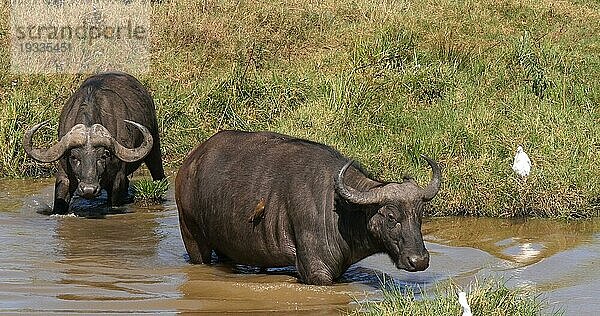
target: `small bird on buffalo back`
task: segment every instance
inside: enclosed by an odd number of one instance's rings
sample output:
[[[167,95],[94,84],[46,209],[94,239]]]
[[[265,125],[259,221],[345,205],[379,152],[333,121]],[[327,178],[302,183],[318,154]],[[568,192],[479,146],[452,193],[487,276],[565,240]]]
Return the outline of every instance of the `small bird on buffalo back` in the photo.
[[[265,202],[264,198],[261,198],[259,202],[257,204],[254,210],[252,215],[249,219],[250,224],[251,223],[255,223],[259,221],[264,216]]]
[[[514,171],[519,175],[523,177],[525,177],[529,175],[531,168],[531,162],[528,156],[523,150],[522,146],[518,146],[516,156],[515,154],[514,161],[512,167],[513,171]]]

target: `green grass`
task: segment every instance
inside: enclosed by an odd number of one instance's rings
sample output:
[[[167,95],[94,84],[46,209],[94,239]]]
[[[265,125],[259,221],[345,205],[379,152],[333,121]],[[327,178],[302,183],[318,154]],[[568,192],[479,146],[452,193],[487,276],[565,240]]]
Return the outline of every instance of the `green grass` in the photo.
[[[304,1],[289,2],[216,0],[212,1],[168,0],[153,4],[152,31],[152,71],[138,78],[149,88],[156,102],[164,159],[169,169],[179,167],[189,150],[221,129],[271,130],[325,143],[364,163],[370,171],[383,180],[399,180],[404,172],[414,175],[420,183],[427,183],[431,172],[418,155],[425,154],[439,160],[443,166],[444,186],[427,210],[428,215],[467,215],[500,217],[531,216],[562,218],[586,218],[600,215],[600,185],[594,180],[600,176],[600,106],[600,7],[596,1],[522,1],[500,0],[461,1]],[[82,83],[85,75],[19,76],[9,73],[7,3],[0,5],[0,175],[10,177],[37,176],[52,173],[52,166],[36,164],[25,157],[20,143],[24,128],[49,118],[52,128],[45,129],[38,140],[41,145],[56,137],[57,115],[68,97]],[[523,182],[509,168],[517,146],[522,145],[533,161],[532,174]]]
[[[169,183],[167,178],[160,180],[156,181],[146,178],[141,178],[143,179],[136,180],[131,183],[131,186],[133,190],[134,198],[136,204],[144,206],[159,204],[163,201],[167,191],[169,187]]]
[[[462,315],[462,308],[458,302],[459,287],[450,283],[444,283],[436,286],[434,290],[429,292],[423,292],[417,295],[409,288],[404,290],[397,286],[388,286],[383,292],[383,300],[377,301],[359,302],[359,308],[352,314],[363,315],[412,315],[417,316]],[[476,280],[468,286],[467,295],[467,300],[473,315],[505,316],[514,315],[525,316],[550,315],[562,315],[560,311],[549,311],[544,309],[548,306],[546,301],[534,292],[525,288],[508,288],[503,281],[491,279],[480,281]]]

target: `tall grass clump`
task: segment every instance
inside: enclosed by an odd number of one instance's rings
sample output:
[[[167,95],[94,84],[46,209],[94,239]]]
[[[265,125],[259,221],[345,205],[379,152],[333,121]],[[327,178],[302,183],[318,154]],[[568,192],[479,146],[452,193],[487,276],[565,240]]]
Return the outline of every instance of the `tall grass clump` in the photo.
[[[267,78],[257,76],[252,72],[248,72],[247,66],[236,65],[231,75],[224,80],[218,83],[214,89],[208,93],[204,102],[199,105],[199,110],[206,111],[205,117],[210,119],[215,124],[211,127],[216,130],[225,129],[236,129],[249,130],[268,129],[276,121],[289,112],[305,100],[305,93],[302,81],[294,82],[292,78],[284,78],[277,75]]]
[[[462,315],[462,307],[458,304],[457,294],[460,290],[458,286],[448,283],[437,285],[431,292],[427,291],[421,292],[417,295],[413,289],[404,289],[396,285],[389,285],[383,292],[383,300],[359,303],[360,309],[352,314],[363,315],[412,315],[417,316]],[[468,285],[467,299],[473,315],[488,315],[507,316],[511,315],[532,316],[551,314],[552,315],[562,315],[560,311],[548,311],[546,301],[533,291],[526,288],[508,288],[504,282],[496,279],[487,279],[483,281],[476,280]]]
[[[150,179],[144,178],[137,180],[133,181],[131,185],[133,192],[134,196],[134,200],[136,204],[144,206],[152,205],[161,203],[164,199],[169,187],[169,183],[167,178],[161,180],[153,181]]]

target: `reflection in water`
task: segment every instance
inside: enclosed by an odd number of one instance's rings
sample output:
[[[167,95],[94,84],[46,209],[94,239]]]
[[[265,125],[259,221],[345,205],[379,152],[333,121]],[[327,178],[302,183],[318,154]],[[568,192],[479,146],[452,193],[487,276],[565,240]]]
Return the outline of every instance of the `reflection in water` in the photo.
[[[47,207],[44,203],[47,199],[47,197],[53,193],[53,188],[48,188],[49,181],[45,179],[43,180],[32,180],[10,179],[8,180],[0,180],[0,212],[15,212],[21,209],[25,201],[31,207]],[[39,198],[30,198],[37,195]]]
[[[373,256],[351,267],[338,284],[328,287],[310,286],[299,284],[292,269],[269,269],[265,274],[252,267],[223,264],[209,266],[188,264],[179,231],[177,213],[172,190],[165,204],[150,209],[127,206],[119,210],[97,208],[103,216],[94,216],[87,206],[80,204],[80,215],[102,218],[96,219],[68,216],[45,216],[37,213],[52,202],[53,179],[35,181],[0,181],[0,312],[51,313],[193,313],[198,312],[217,313],[232,312],[336,315],[355,306],[352,302],[367,297],[380,297],[380,281],[392,281],[403,287],[431,287],[437,282],[451,278],[461,284],[466,284],[476,276],[498,274],[506,276],[517,284],[530,284],[543,291],[555,302],[566,305],[567,315],[592,314],[600,309],[595,300],[600,291],[600,220],[567,223],[543,220],[502,220],[467,218],[445,218],[428,220],[423,226],[427,246],[431,253],[431,267],[424,272],[410,273],[396,269],[386,254]]]
[[[346,310],[353,297],[362,295],[353,285],[341,284],[329,287],[312,286],[299,284],[295,277],[286,275],[254,274],[236,274],[228,267],[213,267],[202,265],[190,265],[184,269],[188,278],[178,289],[184,294],[182,301],[187,303],[178,310],[186,312],[191,312],[200,310],[204,312],[219,313],[238,311],[258,313],[275,313],[286,314],[291,312],[305,314],[325,314],[338,315],[340,310]]]
[[[594,234],[600,230],[599,221],[585,221],[561,222],[539,219],[515,219],[465,218],[450,217],[431,220],[424,223],[423,232],[427,241],[460,247],[470,247],[483,250],[497,257],[513,263],[519,266],[532,264],[566,250],[591,241]]]
[[[56,237],[61,247],[60,253],[64,257],[57,262],[65,264],[64,276],[59,283],[78,288],[77,292],[59,294],[57,298],[68,300],[107,300],[152,298],[153,295],[137,287],[140,283],[144,285],[161,282],[162,280],[127,270],[129,267],[142,268],[150,268],[148,258],[154,258],[157,254],[158,237],[155,232],[158,226],[153,213],[137,212],[128,216],[113,216],[108,219],[89,219],[77,217],[65,217],[60,219],[56,231]],[[86,294],[92,292],[93,296]]]
[[[542,292],[550,304],[550,309],[557,308],[563,309],[566,315],[593,315],[600,313],[600,303],[597,299],[600,294],[600,219],[567,222],[540,219],[512,220],[475,218],[438,218],[424,223],[423,229],[427,233],[426,239],[437,244],[435,248],[439,249],[438,260],[443,261],[442,253],[455,253],[454,260],[460,264],[451,264],[440,270],[452,277],[452,270],[460,271],[462,266],[475,263],[476,269],[453,274],[460,277],[466,276],[470,279],[476,276],[500,275],[506,279],[509,285],[526,285]],[[458,256],[457,249],[480,249],[491,255],[488,259],[476,258],[482,254],[472,251],[466,256]]]

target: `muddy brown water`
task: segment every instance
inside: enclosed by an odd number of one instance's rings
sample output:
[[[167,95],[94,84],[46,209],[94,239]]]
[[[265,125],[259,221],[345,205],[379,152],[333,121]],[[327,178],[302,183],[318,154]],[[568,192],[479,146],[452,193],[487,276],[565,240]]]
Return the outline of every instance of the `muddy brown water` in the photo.
[[[229,312],[338,315],[342,311],[356,308],[356,300],[380,298],[379,280],[384,277],[407,287],[431,288],[438,282],[452,278],[457,284],[467,284],[475,278],[492,275],[504,277],[511,286],[529,286],[541,291],[552,307],[562,306],[567,315],[600,315],[600,221],[564,222],[545,220],[513,220],[462,218],[427,219],[423,227],[427,246],[431,253],[431,266],[426,272],[412,273],[397,270],[384,255],[372,256],[355,265],[344,275],[341,283],[326,287],[299,285],[291,269],[270,270],[266,275],[250,267],[218,265],[212,266],[187,264],[178,226],[177,214],[172,189],[165,204],[149,208],[129,206],[114,210],[109,215],[81,217],[41,215],[52,203],[53,179],[39,180],[0,180],[0,312],[33,314],[96,313],[225,313]],[[95,209],[102,215],[103,207],[79,202],[80,210]],[[81,211],[81,216],[91,215]]]

